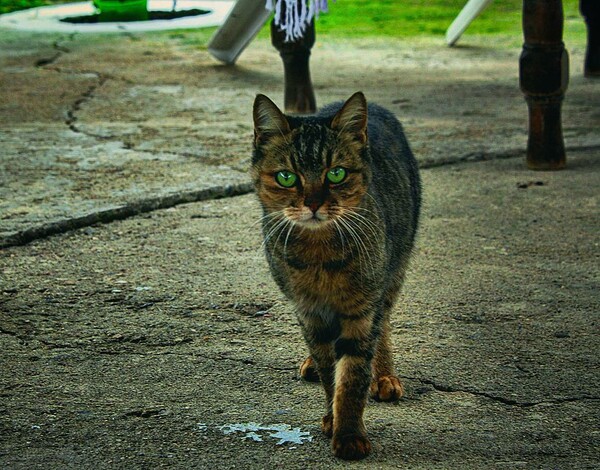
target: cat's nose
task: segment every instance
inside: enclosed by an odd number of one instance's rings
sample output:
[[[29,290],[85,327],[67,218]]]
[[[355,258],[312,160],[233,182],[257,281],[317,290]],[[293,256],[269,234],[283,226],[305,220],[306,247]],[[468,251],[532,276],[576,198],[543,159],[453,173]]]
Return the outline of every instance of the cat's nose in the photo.
[[[321,203],[320,203],[316,201],[309,202],[311,203],[306,204],[311,211],[316,212],[320,209],[318,208],[321,207]]]
[[[310,210],[314,213],[316,213],[321,206],[322,204],[320,201],[316,200],[311,200],[307,199],[306,201],[305,199],[305,206],[309,207]]]
[[[307,185],[306,191],[304,194],[304,206],[308,207],[315,215],[318,210],[323,204],[325,200],[325,195],[322,187],[316,186]]]

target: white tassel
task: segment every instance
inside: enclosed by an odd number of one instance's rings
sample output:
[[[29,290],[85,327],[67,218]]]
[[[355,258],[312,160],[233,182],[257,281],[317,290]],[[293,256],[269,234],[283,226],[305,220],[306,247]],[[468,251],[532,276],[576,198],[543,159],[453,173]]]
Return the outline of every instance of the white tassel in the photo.
[[[281,6],[282,8],[281,0],[278,0],[275,6],[274,21],[276,25],[280,25],[281,23]]]
[[[318,18],[321,12],[325,13],[328,12],[328,0],[303,0],[299,10],[297,0],[276,0],[274,5],[272,0],[266,0],[265,8],[270,11],[274,11],[274,24],[286,33],[285,41],[290,42],[303,37],[306,28],[314,18]],[[285,18],[282,18],[282,5],[285,1]]]

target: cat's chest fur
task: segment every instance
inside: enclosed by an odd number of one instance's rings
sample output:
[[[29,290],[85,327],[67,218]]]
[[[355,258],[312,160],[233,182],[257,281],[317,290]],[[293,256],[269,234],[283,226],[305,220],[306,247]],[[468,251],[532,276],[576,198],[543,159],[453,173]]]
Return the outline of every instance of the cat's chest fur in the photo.
[[[316,241],[308,239],[297,239],[283,251],[276,249],[271,255],[271,267],[275,278],[283,289],[302,310],[309,311],[319,310],[324,311],[338,311],[351,313],[359,307],[366,299],[364,291],[358,287],[369,281],[361,271],[361,261],[357,256],[351,246],[344,246],[342,250],[333,236],[331,239],[323,239]]]

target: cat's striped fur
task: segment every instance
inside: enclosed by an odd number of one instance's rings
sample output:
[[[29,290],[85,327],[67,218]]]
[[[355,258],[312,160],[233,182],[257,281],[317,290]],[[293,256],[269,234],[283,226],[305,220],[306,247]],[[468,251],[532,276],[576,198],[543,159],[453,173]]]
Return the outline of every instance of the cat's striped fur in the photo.
[[[322,423],[323,431],[332,438],[334,454],[346,459],[360,459],[369,454],[371,448],[363,421],[363,413],[368,394],[379,400],[392,401],[401,397],[402,387],[393,370],[390,340],[390,312],[398,296],[413,246],[420,208],[420,182],[416,163],[397,119],[388,111],[376,105],[367,105],[364,95],[358,92],[345,103],[331,104],[314,117],[286,117],[266,96],[258,95],[254,104],[255,135],[252,174],[263,212],[264,245],[273,277],[286,296],[293,301],[311,355],[300,368],[304,377],[319,376],[325,390],[327,411]],[[340,183],[330,181],[330,170],[344,178]]]

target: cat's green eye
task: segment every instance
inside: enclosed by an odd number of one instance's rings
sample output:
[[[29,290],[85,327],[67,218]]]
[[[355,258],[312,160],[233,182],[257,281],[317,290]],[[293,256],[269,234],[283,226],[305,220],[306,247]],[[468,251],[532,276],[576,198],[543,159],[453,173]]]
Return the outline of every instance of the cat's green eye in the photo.
[[[286,188],[291,188],[296,184],[297,180],[297,175],[291,172],[287,171],[281,171],[276,174],[275,180],[276,178],[277,183]]]
[[[327,179],[332,183],[336,184],[340,183],[345,179],[347,175],[347,171],[344,168],[340,167],[336,167],[331,169],[327,172]]]

